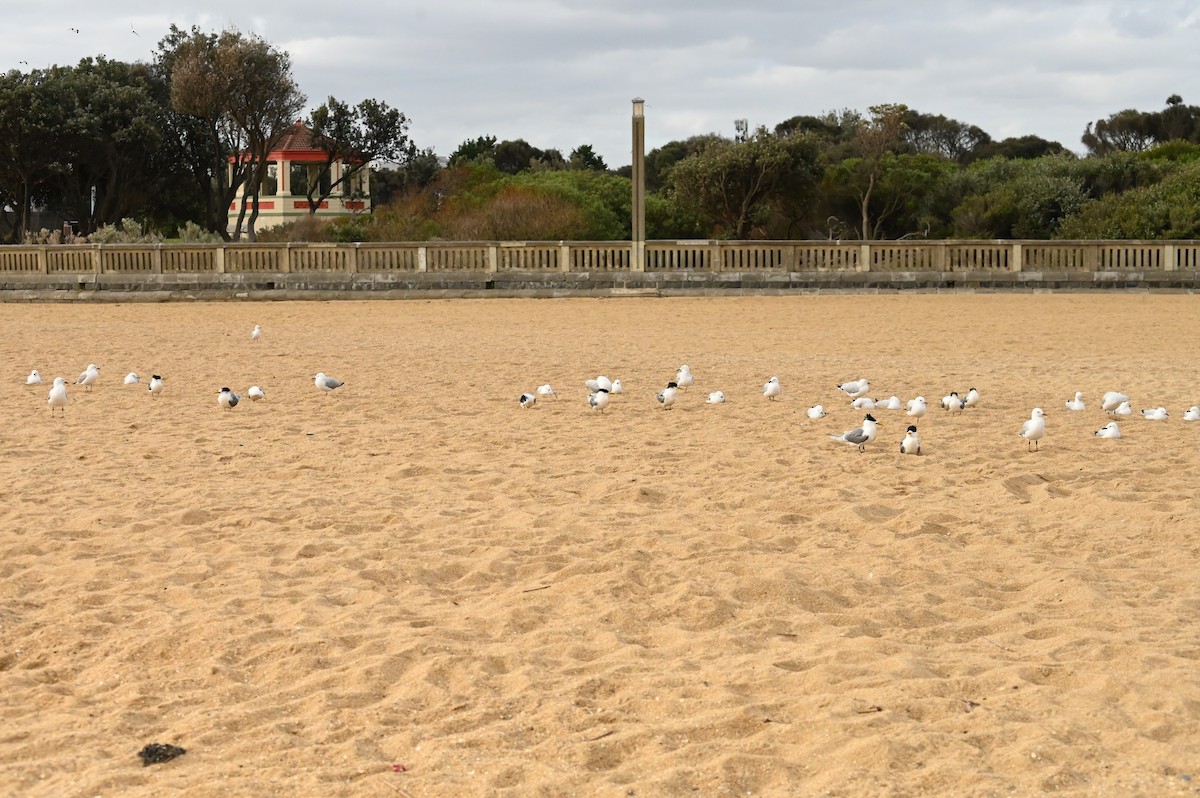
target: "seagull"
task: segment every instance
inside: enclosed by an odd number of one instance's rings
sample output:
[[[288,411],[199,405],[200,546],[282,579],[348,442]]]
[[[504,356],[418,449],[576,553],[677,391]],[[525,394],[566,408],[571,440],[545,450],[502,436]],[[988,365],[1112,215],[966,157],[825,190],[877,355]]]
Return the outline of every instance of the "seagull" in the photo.
[[[44,383],[37,369],[33,369],[27,377],[25,381],[27,385],[40,385]]]
[[[537,396],[532,393],[522,393],[519,397],[519,403],[521,407],[527,409],[532,407],[536,404]]]
[[[256,324],[253,329],[250,336],[252,342],[258,342],[261,338],[262,333],[262,329],[260,325]]]
[[[664,409],[670,409],[675,401],[679,387],[675,381],[670,381],[664,389],[657,394],[657,401],[663,405]]]
[[[902,454],[921,455],[921,446],[916,425],[909,425],[904,438],[900,445],[900,450]]]
[[[250,400],[255,402],[265,398],[265,394],[259,386],[251,386],[247,391],[247,395]]]
[[[871,398],[867,397],[860,397],[852,400],[851,405],[853,409],[864,410],[870,410],[875,409],[876,405],[875,401]]]
[[[1131,407],[1127,401],[1123,401],[1118,405],[1116,409],[1112,412],[1117,415],[1121,415],[1125,416],[1132,415],[1132,411]]]
[[[826,416],[826,412],[822,405],[818,404],[809,408],[806,412],[808,418],[812,420],[818,420]]]
[[[927,405],[924,396],[919,396],[907,403],[907,415],[912,417],[919,418],[923,417],[927,411]]]
[[[331,377],[326,376],[322,371],[315,375],[314,382],[316,388],[325,392],[331,392],[337,388],[345,384],[344,382]]]
[[[140,379],[136,373],[137,372],[131,372],[126,375],[122,383],[126,385],[136,384],[140,384]]]
[[[1162,406],[1152,409],[1144,409],[1140,411],[1142,416],[1148,420],[1159,421],[1165,421],[1168,417],[1168,411],[1163,407]]]
[[[610,389],[610,394],[619,394],[623,393],[623,387],[621,383],[620,379],[612,380],[612,385]]]
[[[1193,406],[1185,412],[1183,419],[1185,421],[1200,421],[1200,406]]]
[[[1067,410],[1074,411],[1081,411],[1085,409],[1085,405],[1082,398],[1084,393],[1080,392],[1076,392],[1073,399],[1066,402],[1065,405]]]
[[[889,399],[876,402],[875,409],[896,410],[900,410],[904,408],[899,397],[893,395]]]
[[[865,451],[865,446],[874,440],[877,430],[877,420],[869,413],[865,416],[862,426],[839,435],[830,435],[830,438],[857,447],[860,453]]]
[[[708,398],[706,399],[706,403],[710,404],[725,403],[725,397],[722,391],[717,391],[709,394]]]
[[[1110,422],[1103,428],[1094,433],[1096,437],[1106,439],[1119,439],[1121,435],[1118,425],[1114,420],[1114,422]]]
[[[229,387],[224,387],[217,393],[217,398],[218,404],[226,409],[231,409],[237,405],[240,400],[240,396],[233,393]]]
[[[773,376],[763,387],[763,395],[767,398],[772,401],[781,394],[781,385],[777,376]]]
[[[694,379],[689,366],[685,364],[680,367],[674,381],[679,389],[685,389],[693,384]]]
[[[846,393],[853,399],[866,394],[869,389],[869,381],[866,379],[858,379],[860,380],[849,381],[835,387]]]
[[[61,377],[56,377],[48,396],[48,402],[53,416],[55,407],[62,408],[62,415],[65,415],[65,407],[67,403],[67,395],[66,380]]]
[[[1102,410],[1105,412],[1112,412],[1116,410],[1122,402],[1128,401],[1129,397],[1122,393],[1114,391],[1109,391],[1104,394],[1102,398]]]
[[[606,376],[601,375],[593,379],[587,380],[585,384],[589,391],[594,392],[603,389],[608,392],[611,392],[613,385],[611,380]]]
[[[98,367],[94,364],[89,364],[84,372],[80,374],[75,383],[86,387],[90,390],[91,386],[98,380]]]
[[[148,388],[149,394],[157,396],[162,392],[164,386],[163,379],[160,375],[152,375]]]
[[[979,403],[980,399],[978,391],[974,387],[970,387],[964,401],[964,407],[974,407]]]
[[[589,395],[588,400],[589,405],[593,410],[602,412],[607,406],[610,400],[609,389],[600,388]]]
[[[941,404],[944,410],[956,411],[960,411],[964,408],[965,404],[963,400],[957,392],[952,391],[949,395],[942,397]]]
[[[541,397],[552,396],[557,399],[557,395],[549,383],[540,386],[535,389],[536,394]]]
[[[1038,447],[1038,441],[1045,436],[1045,430],[1044,411],[1040,408],[1033,408],[1030,419],[1023,423],[1020,434],[1027,442],[1027,450],[1029,442],[1034,442],[1035,452]]]

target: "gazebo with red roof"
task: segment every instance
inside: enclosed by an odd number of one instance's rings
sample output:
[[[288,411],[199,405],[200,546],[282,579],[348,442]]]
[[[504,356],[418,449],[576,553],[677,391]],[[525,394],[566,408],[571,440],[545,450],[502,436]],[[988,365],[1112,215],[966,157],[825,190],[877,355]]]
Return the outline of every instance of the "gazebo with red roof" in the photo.
[[[311,130],[297,121],[268,155],[268,175],[260,195],[256,229],[261,230],[302,219],[310,214],[307,193],[309,181],[320,180],[323,188],[316,196],[326,193],[330,185],[341,177],[350,164],[334,161],[330,171],[325,170],[328,154],[313,144]],[[354,215],[370,211],[371,205],[368,170],[364,169],[355,174],[347,183],[340,185],[319,206],[315,215],[320,219]],[[244,185],[230,207],[230,225],[236,224],[236,215],[241,208]]]

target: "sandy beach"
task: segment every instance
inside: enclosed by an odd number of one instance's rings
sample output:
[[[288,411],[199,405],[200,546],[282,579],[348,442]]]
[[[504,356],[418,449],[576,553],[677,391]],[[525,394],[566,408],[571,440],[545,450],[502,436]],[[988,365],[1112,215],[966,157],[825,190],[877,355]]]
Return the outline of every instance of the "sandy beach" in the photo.
[[[25,796],[832,796],[1195,795],[1200,793],[1200,425],[1182,417],[1200,398],[1196,296],[1092,294],[920,295],[68,305],[0,305],[0,388],[6,420],[0,438],[0,795]],[[899,454],[908,416],[879,410],[880,437],[862,453],[828,438],[863,421],[835,384],[868,377],[873,398],[926,396],[922,457]],[[73,379],[91,362],[102,372],[91,391],[71,384],[64,418],[52,418],[45,398],[55,375]],[[1135,415],[1120,418],[1121,440],[1096,440],[1105,390],[1129,393]],[[625,385],[603,414],[589,411],[583,381],[604,373]],[[684,362],[696,381],[667,412],[653,398]],[[1035,405],[1046,409],[1047,434],[1033,453],[1017,433]],[[978,387],[981,405],[953,415],[936,407],[943,394]],[[137,753],[151,741],[185,747],[186,755],[144,768]],[[216,391],[261,385],[267,398],[223,411]],[[162,396],[120,382],[127,372],[165,377]],[[516,397],[549,381],[559,394],[524,411]],[[330,395],[312,386],[319,370],[347,383]],[[783,384],[778,402],[760,395],[772,374]],[[1142,420],[1138,410],[1164,405],[1166,422]],[[1076,391],[1084,391],[1085,411],[1063,408]],[[820,402],[829,416],[809,421],[804,411]],[[23,384],[34,367],[48,384]]]

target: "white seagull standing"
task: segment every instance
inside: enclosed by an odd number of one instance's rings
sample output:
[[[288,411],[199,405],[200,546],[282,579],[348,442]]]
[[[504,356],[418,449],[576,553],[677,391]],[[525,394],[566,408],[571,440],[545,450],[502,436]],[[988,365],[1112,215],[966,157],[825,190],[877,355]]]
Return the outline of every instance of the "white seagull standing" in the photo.
[[[900,445],[901,454],[916,455],[921,455],[921,446],[916,425],[909,425],[907,429],[905,436]]]
[[[315,387],[320,390],[326,392],[331,392],[345,384],[344,382],[328,376],[321,372],[315,374],[314,383]]]
[[[1103,428],[1094,433],[1096,437],[1104,439],[1119,439],[1121,435],[1117,422],[1110,422]]]
[[[151,395],[158,396],[162,392],[164,385],[162,376],[156,374],[152,376],[148,386],[148,391]]]
[[[976,406],[980,400],[979,392],[974,387],[970,387],[964,399],[964,407],[967,408]]]
[[[907,403],[906,415],[916,418],[921,418],[926,414],[927,410],[926,399],[922,396],[918,396]]]
[[[126,385],[136,384],[140,384],[140,379],[136,372],[131,372],[126,375],[122,383]]]
[[[677,372],[674,382],[679,389],[685,389],[694,383],[694,379],[689,366],[685,364],[681,366]]]
[[[663,405],[664,409],[671,409],[676,399],[679,386],[674,381],[670,381],[662,391],[658,392],[656,397],[658,402]]]
[[[1128,401],[1129,397],[1122,393],[1114,391],[1109,391],[1104,394],[1101,401],[1102,410],[1105,412],[1113,412],[1124,402]]]
[[[1073,400],[1068,400],[1065,404],[1066,409],[1072,411],[1081,411],[1085,409],[1085,404],[1083,401],[1083,392],[1076,392]]]
[[[536,404],[537,396],[532,393],[522,393],[519,397],[519,403],[522,408],[527,409],[531,408]]]
[[[1168,419],[1168,413],[1165,407],[1161,406],[1153,409],[1144,409],[1140,411],[1142,416],[1148,420],[1157,421],[1164,421]]]
[[[860,453],[865,451],[865,446],[875,439],[877,431],[877,420],[869,413],[865,416],[862,426],[839,435],[830,435],[831,439],[836,440],[857,447]]]
[[[25,381],[27,385],[40,385],[44,383],[37,369],[33,369],[27,377]]]
[[[65,408],[68,398],[65,378],[57,377],[54,381],[48,396],[48,402],[53,417],[55,407],[63,409],[61,414],[65,416]]]
[[[867,393],[869,389],[869,381],[866,379],[858,379],[860,380],[849,381],[835,387],[846,393],[852,398],[856,398]]]
[[[264,398],[265,398],[265,392],[258,386],[250,386],[247,391],[247,397],[252,401],[256,402]]]
[[[941,404],[944,410],[956,411],[960,411],[965,407],[964,402],[956,391],[952,391],[949,395],[942,397]]]
[[[717,391],[709,394],[708,398],[706,400],[706,404],[716,404],[725,402],[725,397],[722,391]]]
[[[763,387],[763,395],[769,400],[773,400],[781,394],[781,385],[778,376],[772,376],[768,382]]]
[[[818,420],[826,416],[826,412],[822,405],[818,404],[809,408],[806,412],[807,417],[811,420]]]
[[[220,406],[228,410],[236,407],[241,397],[233,393],[229,387],[224,387],[217,393],[217,401]]]
[[[87,387],[89,391],[91,387],[98,379],[98,367],[94,364],[89,364],[85,370],[80,375],[74,383]]]
[[[1038,443],[1045,435],[1045,431],[1044,411],[1040,408],[1034,408],[1031,414],[1031,418],[1023,423],[1020,434],[1027,442],[1027,450],[1030,442],[1034,443],[1034,450],[1038,450]]]
[[[623,393],[623,387],[620,379],[612,380],[612,385],[610,389],[610,394],[619,394]]]
[[[588,400],[589,407],[593,410],[602,412],[607,406],[610,400],[609,389],[600,388],[589,395]]]
[[[543,397],[552,396],[557,399],[557,395],[551,385],[548,383],[537,387],[535,391],[538,396]]]
[[[262,333],[262,329],[260,325],[256,324],[253,329],[250,336],[252,342],[257,342],[261,340]]]
[[[1185,421],[1200,421],[1200,406],[1193,406],[1185,412],[1183,419]]]

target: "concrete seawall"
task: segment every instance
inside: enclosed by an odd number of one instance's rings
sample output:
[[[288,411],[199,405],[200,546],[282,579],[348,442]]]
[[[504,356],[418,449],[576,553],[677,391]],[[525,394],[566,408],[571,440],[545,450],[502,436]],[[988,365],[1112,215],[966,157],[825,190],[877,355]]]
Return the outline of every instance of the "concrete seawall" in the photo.
[[[1200,271],[1088,271],[1003,271],[787,272],[648,272],[644,273],[582,272],[311,273],[279,272],[180,274],[110,273],[38,274],[0,274],[0,301],[159,301],[219,299],[383,299],[443,297],[676,296],[720,294],[797,294],[831,292],[947,292],[1128,290],[1190,292],[1200,289]]]

